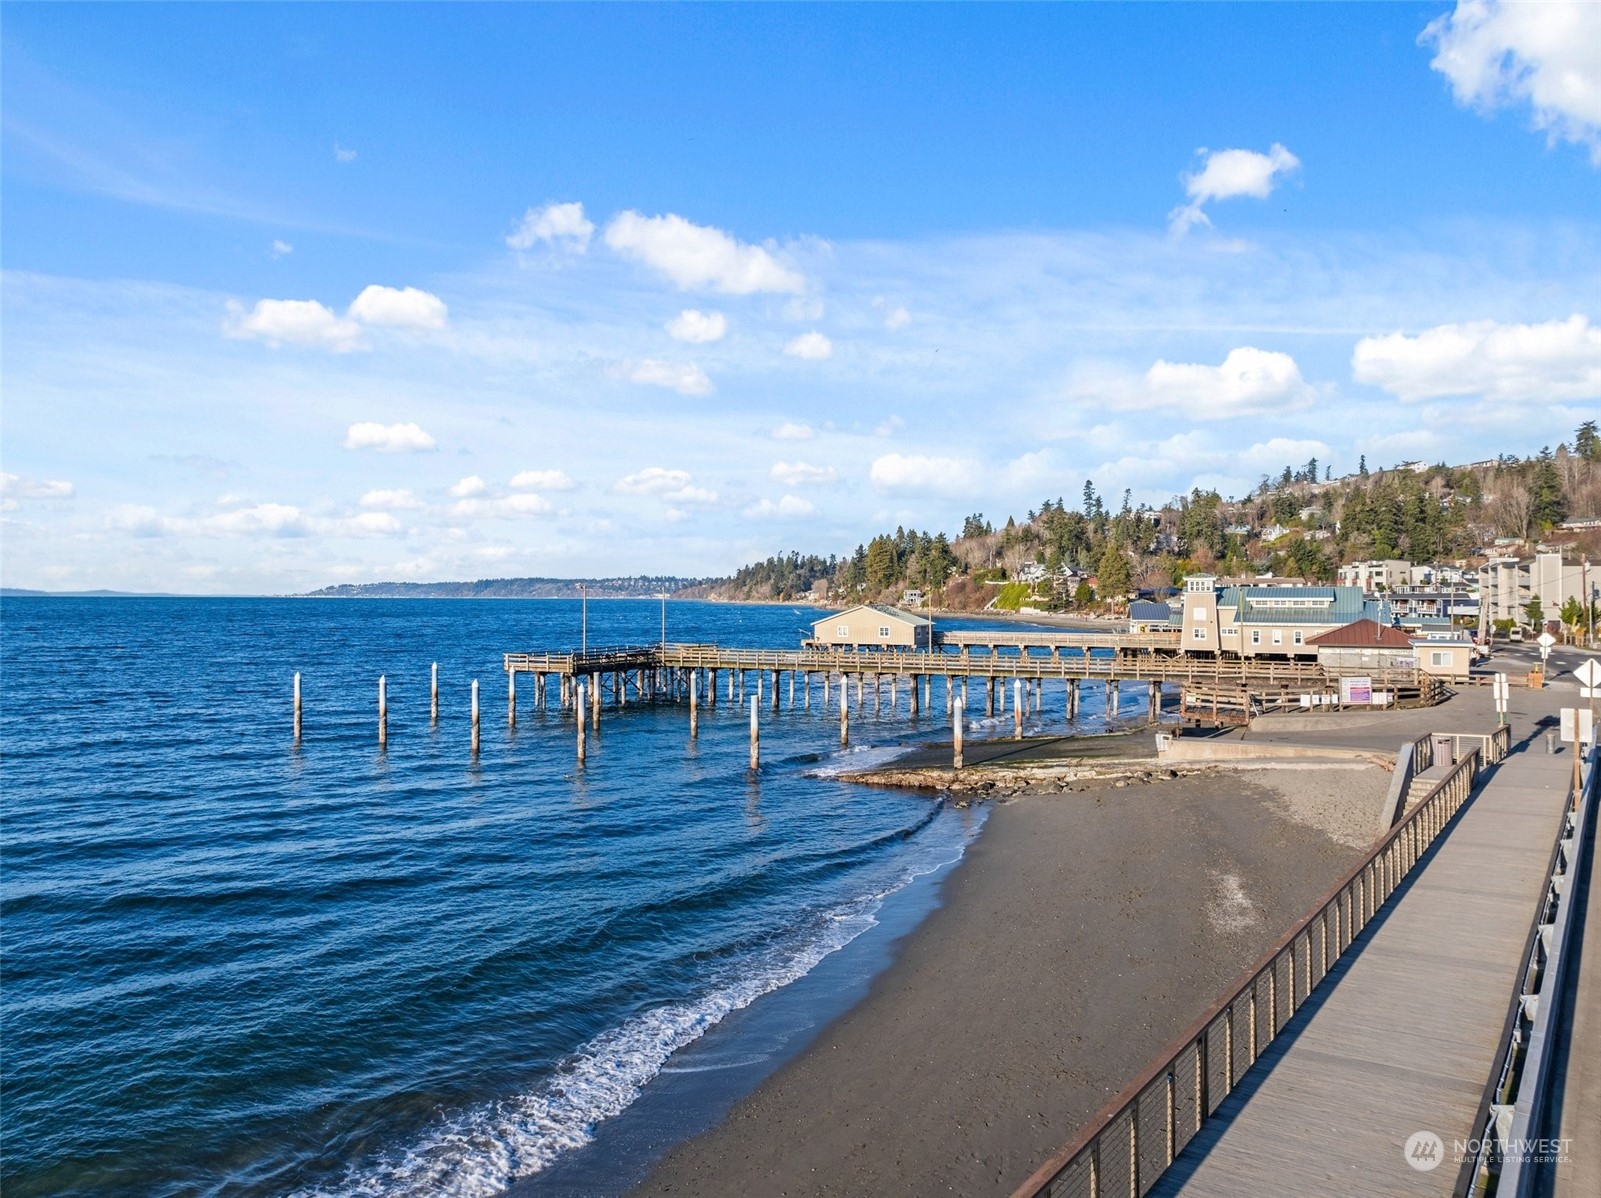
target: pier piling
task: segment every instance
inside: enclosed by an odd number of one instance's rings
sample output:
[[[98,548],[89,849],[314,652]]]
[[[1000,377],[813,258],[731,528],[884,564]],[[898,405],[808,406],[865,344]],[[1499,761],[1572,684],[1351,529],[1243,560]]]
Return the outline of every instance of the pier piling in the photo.
[[[585,762],[587,753],[585,684],[579,680],[576,684],[576,694],[575,705],[577,717],[576,724],[576,750],[577,760],[580,765]]]
[[[589,681],[587,685],[590,702],[590,722],[594,730],[598,734],[601,720],[602,692],[600,676],[595,674]]]
[[[301,675],[297,670],[293,677],[293,738],[296,745],[301,741],[302,729],[302,710]]]
[[[471,753],[475,758],[479,751],[480,733],[479,679],[473,679],[471,686]]]
[[[1014,679],[1013,687],[1014,739],[1021,740],[1023,736],[1024,710],[1023,687],[1023,679]]]
[[[849,694],[842,674],[840,689],[840,743],[843,747],[848,744],[849,726]]]
[[[691,740],[697,739],[698,733],[697,695],[699,684],[699,670],[691,670],[689,676],[688,698],[689,708],[689,735]]]
[[[964,766],[964,702],[960,699],[956,699],[952,724],[953,744],[953,769],[960,771]]]
[[[750,708],[750,768],[753,773],[759,771],[759,731],[758,720],[760,708],[760,701],[752,704]]]
[[[387,745],[387,717],[386,676],[380,676],[378,683],[378,743],[381,748]]]
[[[438,695],[438,665],[435,661],[431,666],[431,677],[430,694],[431,698],[430,711],[430,722],[431,726],[437,725],[439,708]]]
[[[508,727],[516,728],[516,670],[509,670],[508,675]]]

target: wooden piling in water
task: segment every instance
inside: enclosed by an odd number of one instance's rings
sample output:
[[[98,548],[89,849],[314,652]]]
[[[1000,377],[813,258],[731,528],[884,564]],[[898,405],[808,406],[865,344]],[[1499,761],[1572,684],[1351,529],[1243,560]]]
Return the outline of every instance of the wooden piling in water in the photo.
[[[381,748],[387,745],[387,711],[386,688],[386,676],[380,676],[378,683],[378,743]]]
[[[995,680],[993,676],[986,677],[986,718],[992,718],[995,714]]]
[[[302,707],[301,676],[300,672],[295,672],[293,678],[293,740],[297,744],[301,741],[302,733]]]
[[[964,704],[961,699],[957,699],[955,705],[952,725],[953,743],[953,768],[958,771],[964,768]]]
[[[753,773],[759,771],[759,733],[758,718],[761,705],[759,701],[750,706],[750,768]]]
[[[689,676],[688,698],[689,710],[689,733],[691,741],[697,739],[698,733],[697,695],[699,679],[699,670],[691,669]]]
[[[479,752],[480,734],[479,679],[473,679],[471,686],[471,753],[475,758]]]
[[[771,707],[776,712],[780,707],[780,671],[774,668],[771,678],[772,688]],[[791,682],[791,708],[793,708],[793,682]]]
[[[910,708],[910,714],[914,719],[919,713],[920,707],[919,684],[919,676],[914,674],[910,676],[910,690],[909,694]]]
[[[517,672],[514,668],[508,672],[508,727],[515,728],[516,724],[516,680]]]
[[[841,678],[839,707],[840,711],[840,743],[843,747],[848,744],[849,718],[849,693],[845,683],[845,677],[842,673]]]
[[[589,681],[590,711],[590,721],[594,731],[598,734],[601,720],[602,697],[601,680],[600,675],[593,675]]]
[[[795,671],[791,670],[789,673],[789,693],[788,698],[790,711],[793,711],[795,704]],[[775,680],[775,694],[777,689]]]
[[[430,726],[437,725],[439,708],[438,699],[438,665],[435,661],[431,666],[430,705]]]
[[[811,707],[812,679],[812,675],[810,671],[806,671],[803,675],[803,696],[804,710],[809,712]]]
[[[1024,712],[1023,679],[1014,679],[1013,690],[1014,739],[1021,740],[1023,736]]]
[[[951,674],[945,674],[945,709],[947,716],[952,716],[954,708],[953,702],[954,686]]]

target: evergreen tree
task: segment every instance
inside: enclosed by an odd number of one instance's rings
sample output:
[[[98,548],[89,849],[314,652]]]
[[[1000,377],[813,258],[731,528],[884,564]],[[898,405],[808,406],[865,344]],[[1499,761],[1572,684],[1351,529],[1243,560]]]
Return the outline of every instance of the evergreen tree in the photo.
[[[1128,563],[1122,552],[1112,545],[1108,545],[1103,553],[1099,564],[1098,573],[1099,592],[1102,598],[1115,601],[1127,595],[1132,587],[1132,578]]]
[[[1368,477],[1369,473],[1366,463],[1365,454],[1360,456],[1358,474],[1361,477]]]
[[[1598,432],[1596,420],[1583,422],[1575,433],[1574,454],[1587,462],[1601,461],[1601,436]]]

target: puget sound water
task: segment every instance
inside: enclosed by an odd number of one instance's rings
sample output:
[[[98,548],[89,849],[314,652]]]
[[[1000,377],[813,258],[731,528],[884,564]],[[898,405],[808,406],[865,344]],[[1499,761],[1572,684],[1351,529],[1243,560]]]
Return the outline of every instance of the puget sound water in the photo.
[[[570,715],[533,710],[531,678],[520,678],[518,727],[507,729],[503,650],[576,648],[581,607],[569,601],[7,598],[0,612],[4,813],[0,831],[4,1152],[0,1180],[7,1198],[49,1194],[228,1195],[488,1195],[561,1162],[627,1113],[672,1057],[731,1014],[797,980],[873,926],[898,891],[957,859],[979,820],[932,797],[857,787],[829,775],[950,734],[941,696],[921,717],[853,710],[849,751],[815,690],[812,712],[762,709],[762,771],[748,775],[748,707],[701,707],[699,741],[688,741],[685,705],[608,706],[580,770]],[[668,603],[668,638],[749,647],[793,647],[818,612],[808,607]],[[589,645],[653,642],[661,633],[655,601],[591,601]],[[304,675],[304,742],[291,744],[291,675]],[[469,755],[469,687],[482,684],[482,748]],[[389,745],[376,746],[376,678],[388,677]],[[441,720],[429,727],[429,667],[440,665]],[[1085,688],[1084,722],[1093,726],[1098,688]]]

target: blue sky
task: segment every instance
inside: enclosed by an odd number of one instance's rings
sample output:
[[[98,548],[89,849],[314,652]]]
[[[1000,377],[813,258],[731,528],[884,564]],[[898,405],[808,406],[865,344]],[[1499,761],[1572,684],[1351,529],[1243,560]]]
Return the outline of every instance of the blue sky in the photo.
[[[13,586],[286,592],[346,580],[633,572],[718,573],[784,548],[843,552],[884,526],[954,527],[968,510],[1000,515],[1096,486],[1155,503],[1198,484],[1237,494],[1286,463],[1472,459],[1555,444],[1601,405],[1601,6],[1426,5],[836,6],[6,6],[3,51],[3,580]]]

